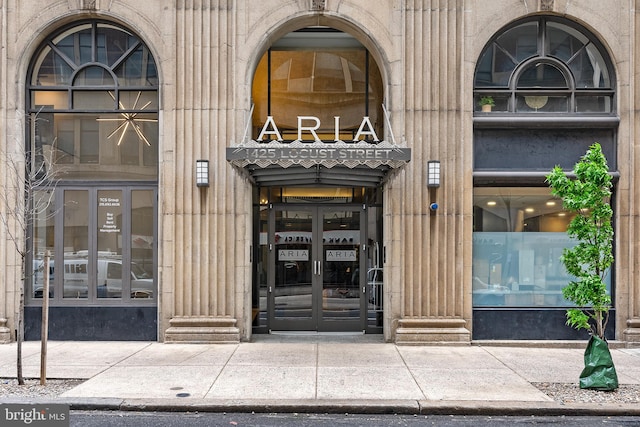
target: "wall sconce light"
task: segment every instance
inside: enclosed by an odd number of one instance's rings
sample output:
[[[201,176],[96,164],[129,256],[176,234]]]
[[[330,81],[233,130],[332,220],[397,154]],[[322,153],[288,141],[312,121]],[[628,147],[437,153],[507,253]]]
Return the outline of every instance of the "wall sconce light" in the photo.
[[[436,188],[440,186],[440,161],[434,160],[428,161],[427,182],[427,186],[430,188]]]
[[[199,187],[209,187],[209,160],[196,160],[196,185]]]

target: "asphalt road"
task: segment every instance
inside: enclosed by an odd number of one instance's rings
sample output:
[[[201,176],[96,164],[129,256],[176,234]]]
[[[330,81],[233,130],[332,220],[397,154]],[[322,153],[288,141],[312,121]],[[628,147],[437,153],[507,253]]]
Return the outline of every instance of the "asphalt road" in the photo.
[[[109,427],[113,426],[126,427],[232,427],[240,426],[263,427],[317,427],[321,426],[412,427],[436,426],[440,427],[461,426],[469,427],[474,426],[536,426],[591,427],[595,426],[612,427],[628,427],[640,425],[640,417],[537,417],[478,416],[378,415],[350,414],[331,414],[219,413],[171,413],[92,411],[72,411],[70,415],[70,427]]]

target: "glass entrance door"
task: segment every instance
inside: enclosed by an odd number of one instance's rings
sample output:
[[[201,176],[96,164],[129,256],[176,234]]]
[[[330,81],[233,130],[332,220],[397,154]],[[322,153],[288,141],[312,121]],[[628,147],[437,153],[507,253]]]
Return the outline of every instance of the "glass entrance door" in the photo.
[[[271,215],[270,228],[271,262],[275,267],[270,275],[268,289],[270,330],[317,331],[321,332],[360,331],[365,328],[366,299],[362,297],[362,291],[365,287],[363,249],[360,243],[364,235],[361,217],[361,206],[342,207],[289,206],[273,208]]]

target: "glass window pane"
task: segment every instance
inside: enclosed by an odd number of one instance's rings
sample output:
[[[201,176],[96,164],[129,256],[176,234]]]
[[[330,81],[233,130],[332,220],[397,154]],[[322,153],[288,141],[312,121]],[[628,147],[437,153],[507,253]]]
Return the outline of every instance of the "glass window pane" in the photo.
[[[561,289],[571,280],[560,260],[563,249],[574,246],[576,242],[567,236],[566,229],[573,215],[563,210],[561,200],[552,197],[548,188],[475,188],[474,194],[473,273],[473,303],[475,307],[490,306],[526,307],[533,306],[561,307],[572,305],[562,297]]]
[[[158,77],[155,63],[152,56],[146,47],[140,45],[118,68],[114,70],[119,80],[120,86],[158,86]]]
[[[576,112],[612,112],[612,96],[576,96]]]
[[[153,111],[158,110],[158,96],[156,91],[144,91],[137,90],[133,91],[119,91],[118,93],[119,99],[118,108],[122,110],[130,110]]]
[[[36,86],[58,86],[71,84],[70,83],[73,70],[69,64],[64,60],[48,46],[46,46],[41,53],[36,61],[36,62],[31,83]]]
[[[550,96],[528,95],[518,95],[516,98],[516,112],[569,112],[569,96]]]
[[[97,61],[110,66],[114,65],[125,53],[133,43],[137,43],[138,39],[116,27],[102,24],[99,24],[97,28],[98,35],[96,48],[97,52]]]
[[[80,163],[85,163],[98,164],[100,159],[99,146],[98,123],[94,120],[88,119],[80,120],[80,127],[81,131],[80,138]]]
[[[611,82],[607,67],[602,56],[598,50],[593,44],[589,44],[572,59],[568,64],[575,77],[576,85],[576,89],[591,88],[611,88]]]
[[[131,195],[132,205],[131,218],[131,298],[153,298],[155,294],[154,241],[155,221],[154,209],[155,192],[152,190],[132,190]]]
[[[115,86],[114,80],[110,73],[104,68],[96,66],[91,66],[79,71],[74,80],[73,85],[76,86]]]
[[[573,28],[563,24],[555,22],[547,22],[546,28],[547,34],[546,41],[548,46],[547,50],[551,56],[554,56],[563,61],[568,61],[577,52],[585,46],[589,41],[585,35]]]
[[[73,101],[73,108],[81,110],[115,110],[116,106],[115,99],[112,91],[86,91],[74,90],[72,95]]]
[[[32,106],[39,111],[43,110],[62,109],[68,109],[70,108],[68,100],[68,91],[32,91]]]
[[[550,64],[540,63],[536,63],[525,70],[519,77],[517,85],[518,88],[568,88],[569,86],[563,73],[556,67]]]
[[[123,276],[122,255],[122,190],[99,190],[97,202],[97,245],[98,249],[97,266],[97,298],[121,298],[124,283]]]
[[[538,53],[538,47],[537,43],[538,37],[538,21],[532,21],[517,26],[505,32],[496,39],[495,43],[499,46],[511,57],[515,59],[518,63]]]
[[[89,232],[88,228],[89,216],[88,191],[82,190],[66,190],[64,194],[64,228],[63,232],[64,250],[64,269],[57,269],[56,274],[59,278],[63,272],[63,298],[87,298],[89,278],[88,273],[88,252]]]
[[[33,198],[33,211],[34,215],[33,226],[33,289],[32,296],[36,298],[42,298],[43,294],[45,274],[44,267],[45,255],[49,250],[49,294],[52,299],[55,295],[54,268],[54,263],[55,207],[54,193],[51,189],[46,191],[35,191]]]
[[[146,114],[138,113],[90,114],[47,113],[47,120],[41,112],[38,118],[43,118],[41,126],[35,128],[35,140],[39,141],[47,167],[67,180],[107,179],[112,180],[157,180],[158,152],[158,132],[157,113]]]

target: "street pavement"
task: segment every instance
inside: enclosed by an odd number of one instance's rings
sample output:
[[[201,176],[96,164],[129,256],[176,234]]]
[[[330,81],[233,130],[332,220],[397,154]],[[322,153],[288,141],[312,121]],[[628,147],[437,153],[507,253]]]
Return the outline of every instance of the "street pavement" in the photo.
[[[582,367],[585,343],[570,343],[569,348],[541,342],[519,346],[498,346],[487,343],[459,346],[400,346],[383,342],[379,335],[254,335],[252,341],[235,344],[168,344],[152,342],[89,342],[49,341],[47,349],[47,379],[87,379],[58,398],[24,398],[0,396],[0,403],[68,403],[72,409],[171,411],[384,413],[422,414],[583,415],[640,415],[640,403],[556,403],[532,384],[545,382],[577,384]],[[612,354],[620,384],[640,384],[640,349],[615,348],[612,344]],[[40,370],[40,342],[24,342],[23,347],[23,374],[25,378],[38,378]],[[16,378],[16,343],[0,345],[0,378]]]

